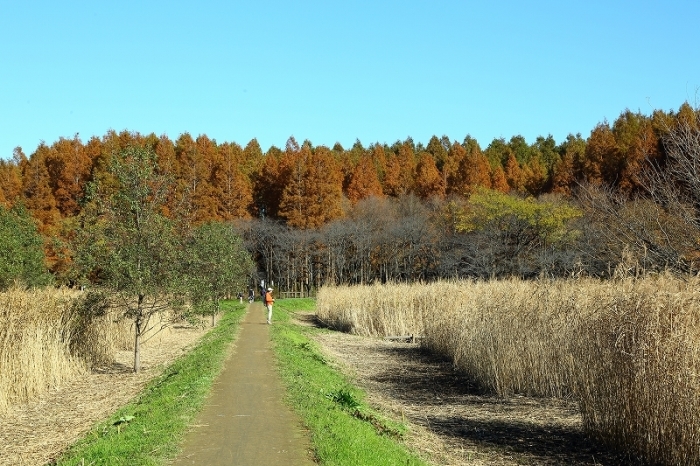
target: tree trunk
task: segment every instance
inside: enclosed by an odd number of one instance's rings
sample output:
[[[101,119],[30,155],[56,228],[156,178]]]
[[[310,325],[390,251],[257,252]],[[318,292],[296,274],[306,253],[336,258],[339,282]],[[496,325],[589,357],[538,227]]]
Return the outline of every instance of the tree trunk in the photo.
[[[143,323],[143,307],[144,295],[139,295],[138,298],[136,317],[134,322],[135,326],[134,355],[134,372],[137,373],[140,371],[140,342],[142,334],[143,328],[142,329]]]
[[[135,330],[134,353],[134,372],[138,373],[140,369],[140,349],[141,327],[141,321],[140,317],[135,320]]]

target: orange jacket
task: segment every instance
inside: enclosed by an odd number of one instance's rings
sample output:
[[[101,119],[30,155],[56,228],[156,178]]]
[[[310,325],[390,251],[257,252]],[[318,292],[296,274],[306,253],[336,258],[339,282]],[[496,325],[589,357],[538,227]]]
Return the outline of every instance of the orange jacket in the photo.
[[[265,295],[265,300],[264,300],[266,305],[273,304],[274,302],[274,300],[272,296],[272,293],[268,291]]]

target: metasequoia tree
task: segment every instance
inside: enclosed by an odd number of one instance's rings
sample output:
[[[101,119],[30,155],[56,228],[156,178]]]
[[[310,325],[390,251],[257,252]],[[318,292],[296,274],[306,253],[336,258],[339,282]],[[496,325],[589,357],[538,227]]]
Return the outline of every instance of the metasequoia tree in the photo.
[[[49,148],[46,163],[52,189],[56,203],[62,217],[76,216],[80,209],[79,203],[82,199],[84,186],[90,180],[93,164],[90,153],[85,151],[82,143],[77,135],[71,140],[61,138]]]
[[[491,186],[493,190],[498,191],[503,193],[507,193],[510,191],[510,187],[507,181],[503,167],[499,163],[492,169],[491,176]]]
[[[463,159],[467,156],[467,151],[462,145],[455,141],[448,149],[447,159],[443,167],[443,176],[446,181],[446,194],[451,195],[462,195],[466,190],[466,183],[465,178],[460,170]]]
[[[387,158],[386,172],[384,179],[384,193],[388,195],[396,197],[413,192],[415,184],[415,173],[416,163],[412,140],[408,139],[402,143],[396,143],[394,147],[396,152],[390,154]]]
[[[354,204],[361,200],[371,196],[383,196],[382,187],[374,164],[370,155],[362,156],[350,175],[350,180],[347,189],[347,198]]]
[[[19,164],[22,159],[26,159],[20,147],[14,148],[14,156],[12,161],[0,160],[0,203],[10,207],[19,199],[22,193],[22,179]]]
[[[436,165],[435,159],[428,152],[423,152],[416,168],[415,193],[421,198],[426,199],[433,197],[444,197],[446,191],[443,177]]]
[[[286,220],[289,226],[302,229],[319,227],[325,223],[342,215],[341,203],[342,197],[342,173],[337,163],[328,148],[321,146],[312,151],[310,144],[304,144],[298,152],[293,153],[287,180],[281,197],[279,215]]]
[[[250,179],[241,171],[243,152],[237,144],[226,144],[219,145],[219,164],[212,174],[212,185],[218,194],[217,202],[218,216],[225,220],[249,217],[253,202],[253,194]]]
[[[42,143],[30,158],[20,160],[20,167],[22,174],[22,193],[25,200],[25,205],[32,215],[39,223],[39,231],[46,234],[52,231],[58,224],[60,218],[60,214],[51,186],[51,179],[46,164],[49,153],[49,149],[46,145]]]

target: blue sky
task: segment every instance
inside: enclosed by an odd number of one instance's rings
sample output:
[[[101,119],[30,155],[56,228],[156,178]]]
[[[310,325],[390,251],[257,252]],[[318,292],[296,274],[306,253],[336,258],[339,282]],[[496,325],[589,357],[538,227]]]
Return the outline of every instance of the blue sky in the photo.
[[[655,1],[380,1],[189,1],[0,1],[0,158],[9,158],[17,145],[29,156],[42,140],[49,144],[61,138],[102,136],[110,129],[165,134],[174,139],[185,132],[243,145],[256,137],[265,151],[272,145],[283,147],[290,136],[328,147],[339,141],[347,149],[358,139],[366,146],[374,142],[391,143],[409,137],[426,144],[433,134],[460,141],[469,133],[485,148],[495,138],[523,135],[528,142],[550,134],[560,143],[570,132],[587,137],[598,122],[615,120],[624,109],[650,114],[653,109],[675,110],[686,100],[696,105],[700,86],[700,2],[679,0]]]

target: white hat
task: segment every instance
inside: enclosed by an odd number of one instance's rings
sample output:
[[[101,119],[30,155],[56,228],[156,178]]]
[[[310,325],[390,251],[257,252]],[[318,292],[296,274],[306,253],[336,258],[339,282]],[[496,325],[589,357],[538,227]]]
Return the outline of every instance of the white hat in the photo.
[[[268,291],[273,291],[273,287],[272,289],[271,287],[266,290]]]

